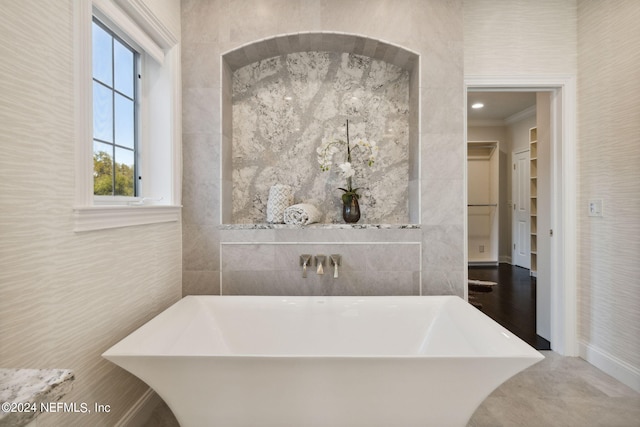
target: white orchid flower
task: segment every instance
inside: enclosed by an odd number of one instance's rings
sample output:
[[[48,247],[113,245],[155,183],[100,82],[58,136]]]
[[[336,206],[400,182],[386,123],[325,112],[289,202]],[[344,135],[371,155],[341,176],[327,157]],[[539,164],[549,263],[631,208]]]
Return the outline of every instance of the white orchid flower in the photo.
[[[339,167],[341,170],[342,176],[346,179],[347,179],[355,175],[355,170],[349,162],[347,162],[340,164]]]

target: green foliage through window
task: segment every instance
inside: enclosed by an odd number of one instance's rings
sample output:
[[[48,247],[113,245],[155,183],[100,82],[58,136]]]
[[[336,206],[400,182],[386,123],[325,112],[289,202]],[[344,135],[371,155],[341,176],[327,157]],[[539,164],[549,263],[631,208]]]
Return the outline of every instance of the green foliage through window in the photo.
[[[99,151],[93,155],[94,173],[94,195],[102,195],[135,196],[135,186],[134,171],[132,167],[123,163],[115,163],[115,175],[114,172],[114,162],[111,156],[107,153],[103,151]],[[115,178],[115,192],[114,189],[114,176]]]

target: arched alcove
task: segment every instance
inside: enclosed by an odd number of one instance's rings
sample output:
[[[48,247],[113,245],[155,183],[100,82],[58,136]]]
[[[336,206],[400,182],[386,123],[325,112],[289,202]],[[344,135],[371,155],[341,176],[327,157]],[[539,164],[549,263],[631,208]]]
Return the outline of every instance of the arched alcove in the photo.
[[[333,116],[325,118],[325,127],[333,127],[338,133],[351,112],[349,103],[358,103],[358,98],[349,91],[358,91],[367,100],[361,102],[359,114],[367,110],[368,128],[355,117],[350,126],[351,134],[366,138],[372,134],[385,139],[387,156],[377,165],[384,169],[359,178],[373,181],[370,193],[373,216],[363,222],[419,223],[419,57],[416,53],[386,42],[352,34],[320,32],[288,34],[260,40],[241,46],[222,55],[221,91],[222,97],[221,121],[222,125],[221,168],[221,223],[264,222],[260,210],[266,203],[269,185],[286,182],[285,175],[300,184],[300,177],[319,171],[314,152],[322,136],[327,136],[327,129],[318,129],[317,118],[320,113],[313,111],[313,117],[300,119],[307,127],[303,129],[291,123],[291,115],[286,114],[286,108],[308,108],[310,102],[324,102],[313,98],[293,105],[288,91],[298,92],[301,98],[303,90],[311,98],[317,95],[299,86],[310,78],[306,74],[291,84],[291,64],[322,74],[324,79],[332,68],[343,68],[348,73],[361,73],[362,87],[355,87],[351,82],[328,83],[337,86],[344,83],[344,91],[327,95],[338,108]],[[256,138],[247,122],[260,113],[251,100],[265,96],[260,108],[269,110],[271,136]],[[342,186],[328,178],[326,185],[316,183],[299,193],[304,202],[311,199],[333,213],[335,207],[328,206],[322,197],[315,197],[318,193]],[[285,156],[277,144],[300,145]],[[371,129],[390,121],[389,132],[382,137],[380,129]],[[252,166],[238,167],[247,157],[252,157]],[[253,205],[248,209],[238,205],[247,202],[248,197]],[[273,133],[286,133],[289,141],[285,143],[282,136]],[[263,95],[248,91],[259,87]],[[384,120],[377,120],[378,113],[387,115]],[[287,165],[299,168],[292,174]],[[396,119],[387,119],[393,109]],[[326,216],[328,222],[336,221],[336,217]],[[334,198],[338,204],[340,193],[336,191]],[[389,209],[382,209],[382,203],[387,203]],[[243,104],[242,96],[251,99]],[[391,187],[401,196],[396,198]],[[284,160],[284,167],[275,160]],[[345,95],[349,99],[335,99]],[[395,125],[395,134],[389,135]],[[359,111],[356,104],[352,111]]]

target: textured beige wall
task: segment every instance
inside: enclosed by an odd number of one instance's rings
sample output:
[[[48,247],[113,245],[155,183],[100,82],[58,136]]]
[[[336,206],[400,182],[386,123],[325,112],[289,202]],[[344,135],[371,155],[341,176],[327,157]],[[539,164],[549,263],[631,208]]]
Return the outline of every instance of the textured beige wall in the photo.
[[[530,75],[575,74],[576,68],[576,23],[575,0],[464,0],[464,72],[466,76]]]
[[[351,0],[306,0],[212,1],[184,0],[182,4],[183,78],[183,135],[184,161],[183,192],[184,218],[183,293],[220,293],[219,251],[220,233],[220,173],[221,139],[228,136],[221,136],[220,55],[248,43],[286,33],[335,31],[362,35],[404,47],[421,55],[420,93],[421,135],[421,217],[423,246],[422,275],[423,292],[431,294],[463,294],[466,268],[464,261],[464,165],[466,161],[464,155],[462,45],[462,1],[418,0],[391,1],[377,0],[366,2]],[[363,234],[370,234],[369,230],[357,230]]]
[[[594,350],[604,352],[640,370],[640,147],[638,143],[640,139],[640,71],[640,5],[636,0],[606,1],[578,1],[578,14],[578,156],[580,189],[578,197],[579,275],[578,279],[579,299],[579,335],[581,342]],[[588,200],[603,199],[604,215],[601,219],[587,216]]]
[[[130,374],[101,358],[100,354],[181,296],[181,224],[172,223],[79,233],[73,233],[74,176],[73,21],[72,0],[51,2],[33,1],[3,2],[0,8],[0,129],[0,285],[0,366],[19,368],[66,368],[75,371],[73,390],[63,399],[67,402],[111,404],[110,414],[45,414],[38,419],[38,426],[113,426],[148,387]]]

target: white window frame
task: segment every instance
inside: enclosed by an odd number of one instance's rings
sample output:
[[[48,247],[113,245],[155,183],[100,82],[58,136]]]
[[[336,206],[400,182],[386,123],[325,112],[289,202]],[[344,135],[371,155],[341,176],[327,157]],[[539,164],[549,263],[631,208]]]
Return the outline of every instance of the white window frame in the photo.
[[[153,15],[136,14],[134,19],[112,0],[79,0],[74,3],[75,98],[76,110],[76,197],[74,210],[75,232],[175,221],[180,221],[181,211],[180,201],[181,165],[181,137],[180,46],[178,38],[172,35]],[[143,73],[140,85],[139,173],[143,178],[139,185],[139,197],[93,196],[93,162],[92,55],[91,26],[94,15],[139,51]],[[164,32],[155,32],[155,40],[143,28],[162,28]],[[126,5],[128,0],[119,0]]]
[[[134,81],[131,93],[121,95],[131,99],[134,106],[132,110],[134,125],[133,147],[123,147],[116,132],[113,133],[111,141],[98,139],[101,147],[109,146],[109,153],[114,165],[111,176],[112,184],[112,192],[116,192],[115,180],[116,176],[117,157],[114,152],[118,146],[131,151],[134,157],[133,170],[133,187],[134,196],[106,195],[95,195],[95,177],[94,181],[94,204],[117,204],[140,203],[141,194],[140,181],[138,177],[142,175],[140,171],[139,146],[139,134],[140,114],[139,110],[140,100],[140,78],[135,75],[142,75],[141,59],[144,54],[140,55],[141,48],[132,47],[132,43],[124,41],[123,37],[117,34],[98,17],[94,16],[93,23],[114,40],[111,47],[112,66],[115,67],[115,47],[117,42],[132,53],[131,81]],[[95,70],[91,70],[94,78],[94,86],[97,81],[112,96],[117,92],[115,71],[113,71],[111,82],[95,79]],[[115,100],[113,98],[111,116],[112,126],[115,126]],[[94,151],[96,141],[94,134]]]

